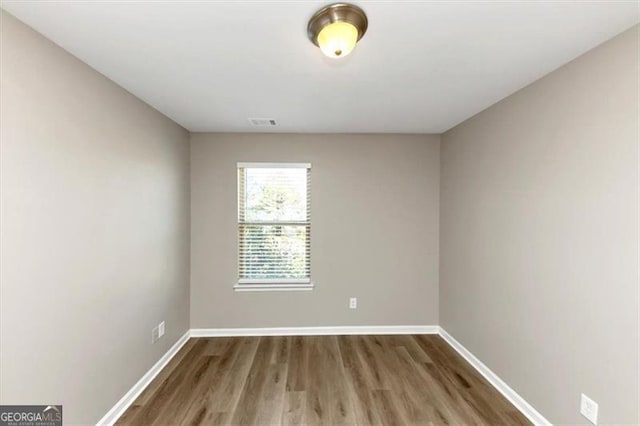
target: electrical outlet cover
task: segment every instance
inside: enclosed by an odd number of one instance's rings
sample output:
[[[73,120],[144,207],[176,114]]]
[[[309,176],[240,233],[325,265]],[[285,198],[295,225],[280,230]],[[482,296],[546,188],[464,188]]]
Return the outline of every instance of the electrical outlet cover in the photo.
[[[158,327],[158,337],[162,337],[165,333],[165,323],[164,321],[160,323]]]

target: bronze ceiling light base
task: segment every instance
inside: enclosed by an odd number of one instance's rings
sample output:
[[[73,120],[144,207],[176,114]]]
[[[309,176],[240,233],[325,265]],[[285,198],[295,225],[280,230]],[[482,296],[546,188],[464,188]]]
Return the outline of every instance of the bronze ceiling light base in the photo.
[[[327,6],[321,9],[314,14],[309,21],[307,29],[307,35],[311,42],[322,49],[326,55],[336,58],[348,54],[350,50],[344,54],[339,48],[329,51],[326,50],[323,42],[330,43],[334,40],[319,39],[320,33],[326,28],[333,24],[340,23],[344,23],[349,24],[357,29],[357,35],[355,42],[359,41],[364,35],[368,26],[368,20],[366,15],[362,9],[354,5],[346,3],[336,3]],[[326,35],[326,37],[339,37],[332,34]],[[338,39],[336,46],[340,44]],[[354,42],[351,46],[352,49]]]

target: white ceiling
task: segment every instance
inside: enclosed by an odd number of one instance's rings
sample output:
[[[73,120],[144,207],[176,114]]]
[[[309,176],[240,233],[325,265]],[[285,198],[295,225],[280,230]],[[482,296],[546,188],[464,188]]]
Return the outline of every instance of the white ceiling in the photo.
[[[306,37],[307,19],[328,1],[123,2],[57,1],[3,1],[1,7],[191,131],[266,131],[249,125],[248,117],[275,118],[279,123],[274,132],[383,132],[438,133],[446,130],[640,21],[638,1],[617,2],[609,1],[450,2],[357,1],[369,17],[369,30],[351,55],[338,61],[326,58]]]

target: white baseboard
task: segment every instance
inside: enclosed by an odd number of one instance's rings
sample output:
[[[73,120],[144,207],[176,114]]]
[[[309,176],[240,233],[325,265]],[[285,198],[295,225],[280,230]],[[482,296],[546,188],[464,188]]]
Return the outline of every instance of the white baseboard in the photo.
[[[145,374],[105,415],[97,424],[102,426],[113,425],[126,410],[169,362],[178,352],[190,338],[190,331],[188,330]]]
[[[266,328],[243,328],[191,329],[190,337],[212,337],[235,336],[299,336],[322,335],[368,335],[401,334],[436,334],[440,331],[438,326],[419,326],[345,326],[323,327],[288,327]]]
[[[440,326],[439,333],[441,337],[481,374],[481,375],[535,425],[544,426],[550,426],[553,425],[523,398],[509,386],[497,375],[491,370],[460,343],[449,334]]]

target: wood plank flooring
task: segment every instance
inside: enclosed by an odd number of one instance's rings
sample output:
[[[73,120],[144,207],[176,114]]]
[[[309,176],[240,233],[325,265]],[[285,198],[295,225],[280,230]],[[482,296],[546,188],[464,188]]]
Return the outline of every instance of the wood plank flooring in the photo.
[[[335,425],[367,424],[406,425],[476,425],[529,425],[528,420],[437,335],[398,335],[394,336],[309,336],[207,338],[191,339],[118,421],[118,425],[215,425],[219,424],[254,425],[326,424]]]

